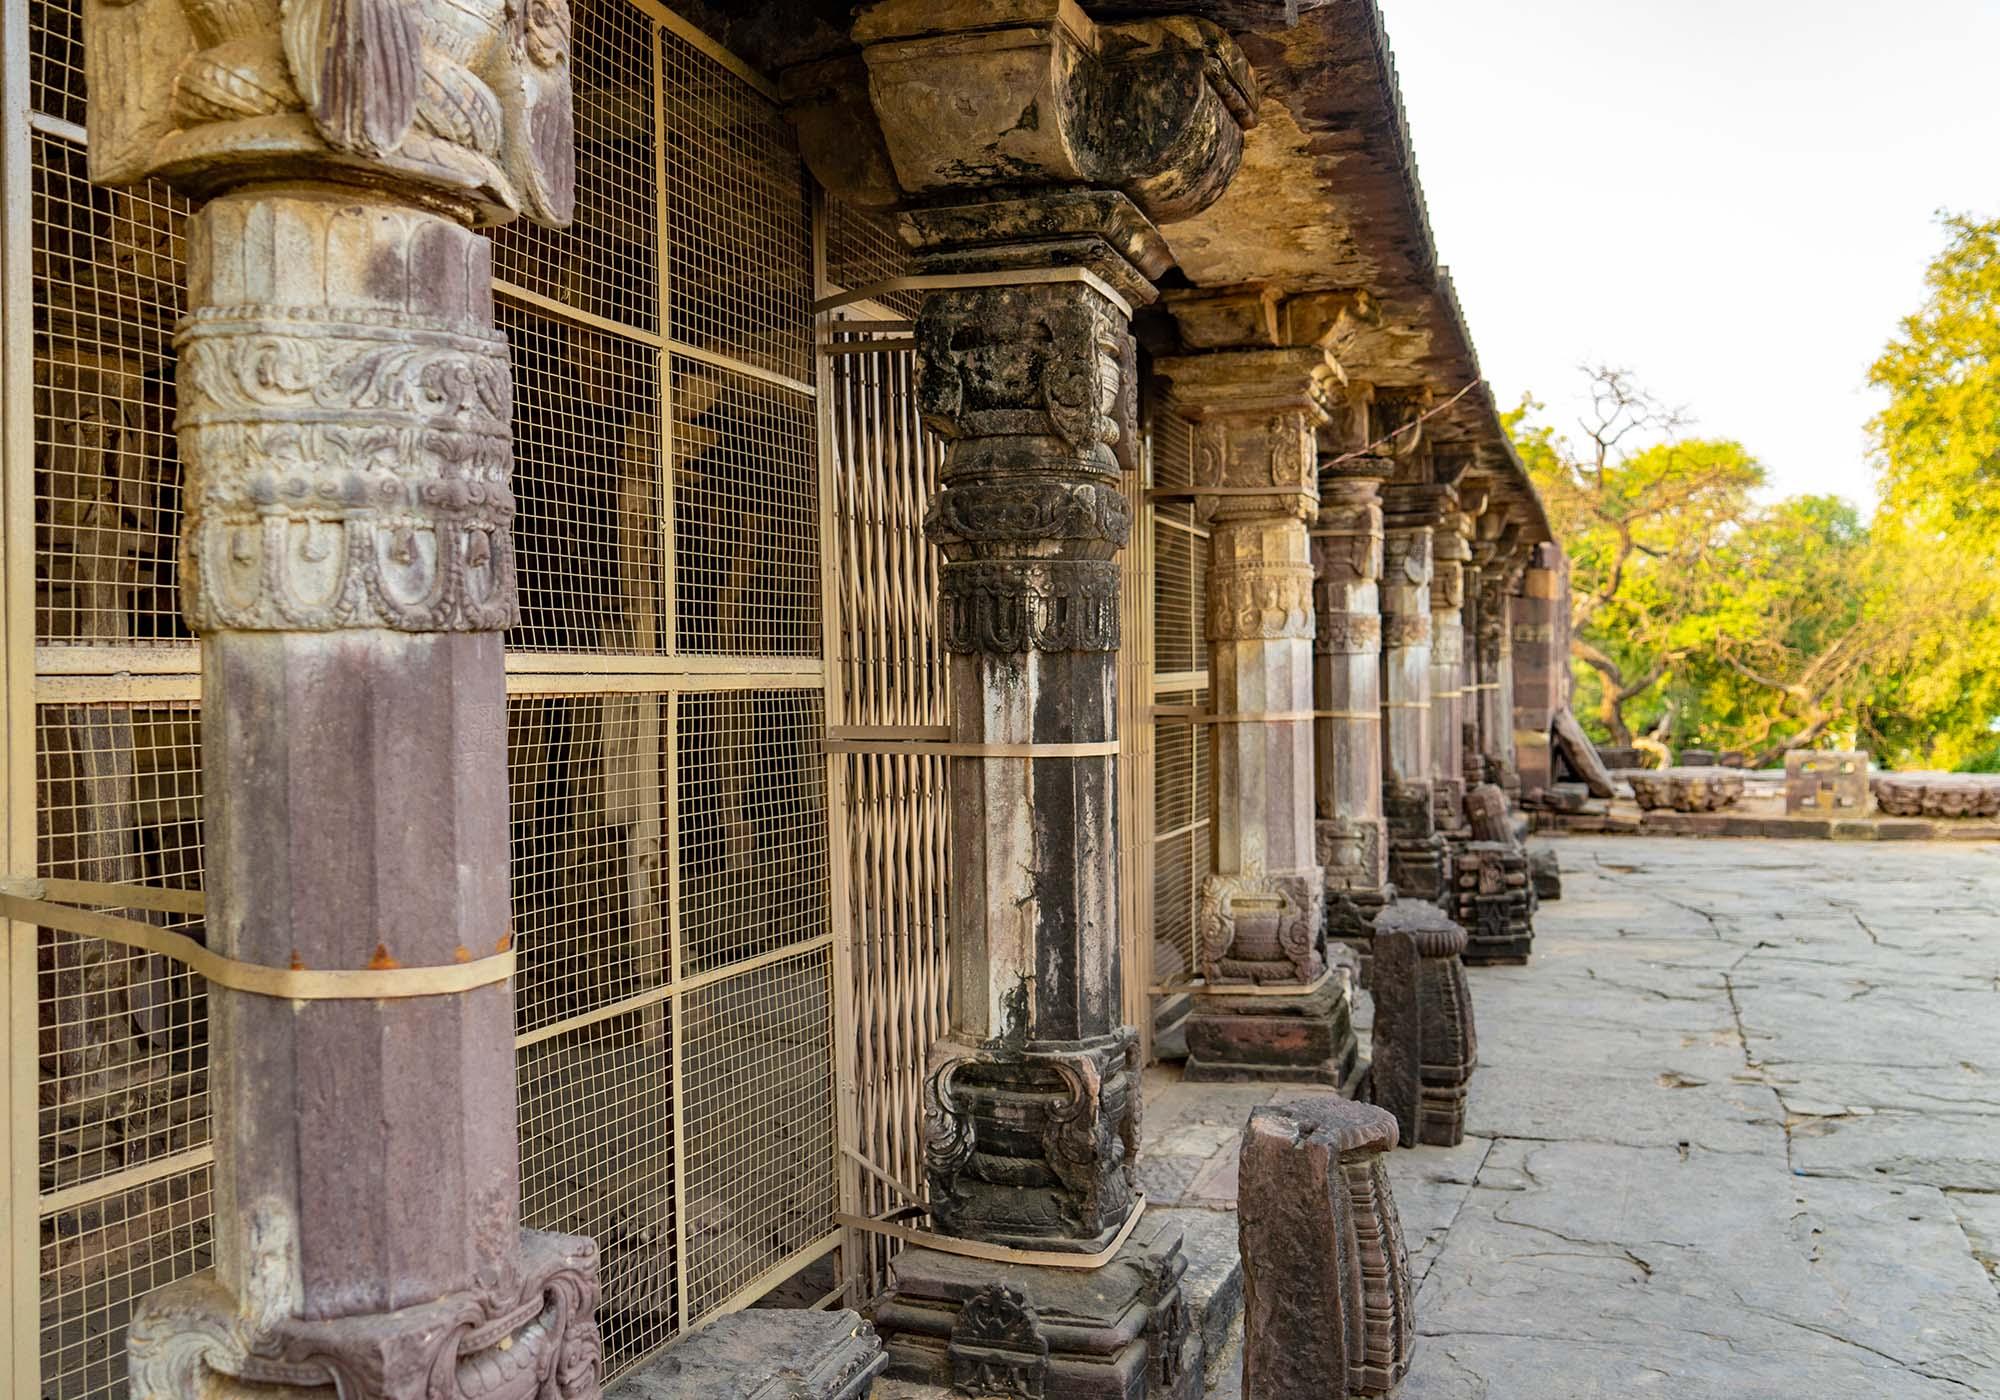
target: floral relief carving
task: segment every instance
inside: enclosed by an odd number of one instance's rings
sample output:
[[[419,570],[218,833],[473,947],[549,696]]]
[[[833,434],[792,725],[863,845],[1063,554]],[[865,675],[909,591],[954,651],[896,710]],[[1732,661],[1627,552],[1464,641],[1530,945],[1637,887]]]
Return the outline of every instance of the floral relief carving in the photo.
[[[1385,648],[1409,647],[1429,644],[1432,639],[1432,618],[1428,613],[1386,614],[1383,620],[1383,644]]]
[[[1321,654],[1336,655],[1371,655],[1380,652],[1383,636],[1381,615],[1377,613],[1321,610],[1316,617],[1315,651]]]
[[[1240,873],[1209,876],[1202,885],[1196,918],[1203,975],[1212,987],[1240,983],[1313,983],[1326,969],[1323,945],[1325,918],[1324,874],[1318,869],[1272,876],[1252,867]]]

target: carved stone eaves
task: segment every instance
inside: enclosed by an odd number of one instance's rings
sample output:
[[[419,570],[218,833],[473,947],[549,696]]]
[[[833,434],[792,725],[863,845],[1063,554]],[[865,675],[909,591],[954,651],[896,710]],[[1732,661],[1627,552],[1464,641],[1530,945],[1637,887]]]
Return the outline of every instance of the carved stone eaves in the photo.
[[[85,6],[86,70],[92,96],[90,162],[93,181],[126,185],[156,174],[202,198],[246,182],[297,179],[384,183],[436,202],[468,220],[497,224],[523,213],[543,224],[566,225],[573,211],[574,145],[570,69],[571,17],[565,0],[290,0],[285,4],[226,4],[213,0],[92,0]]]
[[[1196,214],[1220,196],[1241,160],[1244,130],[1255,121],[1256,93],[1248,62],[1227,34],[1205,20],[1179,16],[1098,26],[1071,0],[1016,0],[1000,8],[973,0],[880,0],[862,11],[852,32],[865,53],[871,99],[898,184],[904,193],[935,202],[953,192],[1088,186],[1124,193],[1155,222]]]

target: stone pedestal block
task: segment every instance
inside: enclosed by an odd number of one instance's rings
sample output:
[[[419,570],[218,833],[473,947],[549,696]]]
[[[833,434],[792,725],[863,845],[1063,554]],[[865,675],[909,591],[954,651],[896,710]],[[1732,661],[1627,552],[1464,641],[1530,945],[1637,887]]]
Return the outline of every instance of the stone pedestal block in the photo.
[[[873,1328],[855,1312],[757,1308],[730,1314],[703,1325],[609,1390],[606,1400],[865,1400],[873,1380],[887,1365],[887,1355]]]
[[[1395,1119],[1381,1108],[1322,1097],[1256,1109],[1246,1128],[1239,1160],[1239,1219],[1245,1275],[1244,1391],[1258,1400],[1313,1400],[1388,1393],[1407,1373],[1415,1337],[1408,1259],[1382,1156],[1399,1140]]]
[[[1474,788],[1465,799],[1468,824],[1473,838],[1455,852],[1453,915],[1471,939],[1464,958],[1468,963],[1526,962],[1532,948],[1535,897],[1527,854],[1518,838],[1505,795],[1496,785],[1484,784]]]
[[[1191,1081],[1218,1082],[1249,1081],[1320,1083],[1350,1094],[1357,1088],[1363,1068],[1350,1010],[1355,969],[1341,962],[1316,987],[1285,995],[1230,994],[1226,989],[1197,992],[1186,1026],[1188,1055],[1183,1076]]]
[[[1532,888],[1538,901],[1548,903],[1562,899],[1561,871],[1557,852],[1548,846],[1529,851]]]
[[[1376,924],[1371,987],[1374,1001],[1369,1099],[1396,1116],[1401,1141],[1408,1145],[1457,1146],[1464,1138],[1467,1089],[1478,1053],[1471,997],[1461,960],[1468,941],[1466,932],[1433,905],[1404,899],[1385,909]]]
[[[877,1311],[876,1322],[887,1342],[889,1377],[950,1388],[962,1395],[1052,1400],[1191,1400],[1201,1394],[1201,1338],[1193,1327],[1182,1283],[1187,1267],[1179,1228],[1148,1216],[1112,1260],[1094,1271],[993,1263],[913,1246],[895,1259],[895,1295]]]
[[[1869,753],[1856,751],[1818,751],[1792,750],[1785,753],[1785,809],[1787,813],[1808,812],[1838,816],[1859,816],[1866,812],[1869,800]]]
[[[1450,888],[1448,843],[1437,830],[1433,803],[1428,785],[1385,785],[1382,801],[1389,830],[1389,879],[1400,896],[1439,902],[1447,899]]]

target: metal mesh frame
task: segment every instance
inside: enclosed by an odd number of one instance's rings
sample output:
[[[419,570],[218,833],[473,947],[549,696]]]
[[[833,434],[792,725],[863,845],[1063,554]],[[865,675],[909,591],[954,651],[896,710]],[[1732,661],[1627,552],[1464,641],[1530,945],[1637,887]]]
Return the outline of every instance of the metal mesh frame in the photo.
[[[651,0],[575,0],[579,219],[562,233],[515,224],[494,233],[498,315],[514,353],[522,623],[507,639],[512,917],[520,953],[517,1026],[523,1217],[532,1226],[590,1233],[601,1245],[606,1369],[615,1378],[709,1315],[744,1305],[840,1244],[836,1006],[846,998],[845,953],[834,946],[824,702],[819,412],[810,310],[816,233],[813,197],[770,86]],[[28,113],[4,147],[11,266],[0,315],[7,336],[5,474],[6,601],[0,629],[12,760],[4,810],[7,871],[201,888],[200,650],[180,619],[171,334],[179,314],[185,204],[159,186],[111,193],[86,184],[78,0],[5,0],[8,41],[28,40],[7,111]],[[210,1263],[206,1003],[201,982],[163,959],[5,923],[3,1028],[10,1047],[8,1358],[0,1393],[89,1400],[124,1397],[123,1328],[139,1296]]]

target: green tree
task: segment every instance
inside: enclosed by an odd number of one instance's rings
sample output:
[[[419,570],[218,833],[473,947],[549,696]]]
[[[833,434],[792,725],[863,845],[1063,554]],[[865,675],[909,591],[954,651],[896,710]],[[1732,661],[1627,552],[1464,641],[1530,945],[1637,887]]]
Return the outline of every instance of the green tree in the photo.
[[[1888,404],[1873,424],[1884,510],[1910,524],[1949,533],[1969,544],[1972,532],[1989,539],[2000,522],[2000,222],[1952,216],[1943,219],[1949,241],[1925,274],[1929,294],[1920,311],[1902,321],[1901,331],[1871,368],[1871,383],[1888,393]]]

